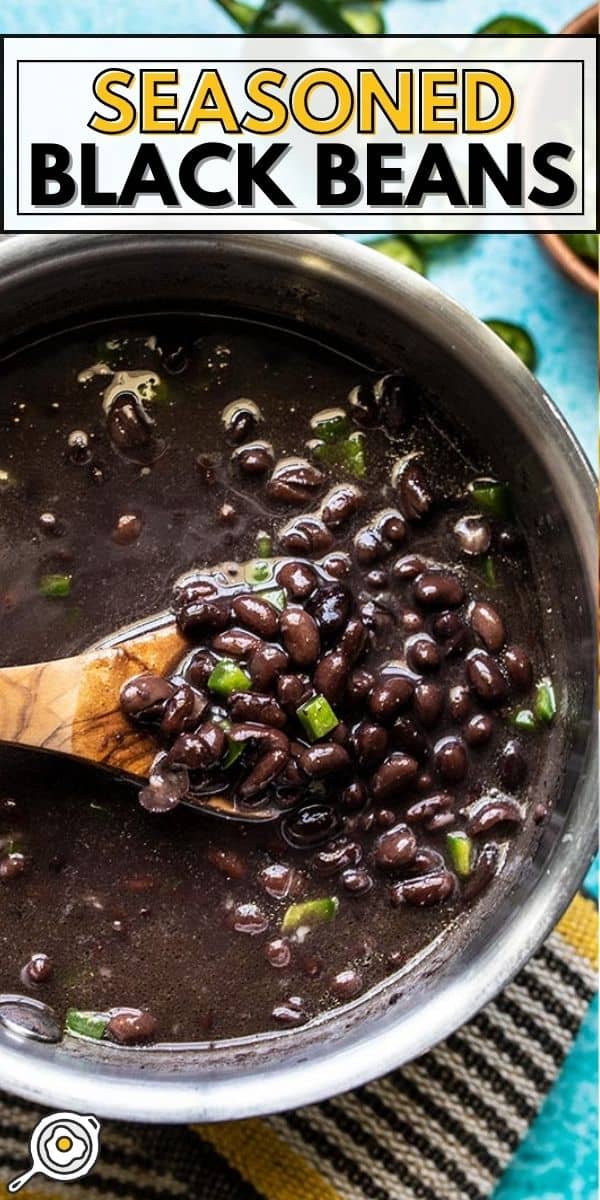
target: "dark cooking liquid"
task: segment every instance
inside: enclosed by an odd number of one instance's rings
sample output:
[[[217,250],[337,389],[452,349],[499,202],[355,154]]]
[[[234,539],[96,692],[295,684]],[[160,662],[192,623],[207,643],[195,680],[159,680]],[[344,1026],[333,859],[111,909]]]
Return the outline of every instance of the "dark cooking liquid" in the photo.
[[[367,895],[350,895],[334,877],[316,878],[310,870],[314,849],[293,849],[282,840],[276,825],[253,828],[198,816],[183,806],[160,817],[141,809],[134,790],[92,770],[61,760],[0,750],[0,855],[24,854],[26,870],[0,879],[0,993],[28,992],[63,1012],[70,1006],[103,1011],[124,1005],[151,1010],[158,1022],[160,1040],[239,1036],[275,1027],[274,1008],[299,1009],[304,1020],[366,989],[422,951],[469,912],[459,887],[445,902],[429,907],[390,904],[390,875],[373,868],[373,845],[390,822],[389,808],[400,821],[405,802],[373,806],[361,825],[346,813],[349,833],[358,838],[373,884]],[[183,572],[229,560],[253,559],[259,531],[274,535],[300,509],[267,502],[263,477],[245,476],[233,465],[221,415],[225,406],[245,396],[258,405],[264,418],[255,435],[271,443],[275,458],[307,454],[311,414],[334,405],[346,408],[349,390],[376,374],[303,338],[247,323],[199,318],[195,322],[149,321],[143,329],[78,331],[20,353],[0,368],[0,623],[2,663],[32,662],[75,653],[124,624],[169,605],[174,583]],[[464,438],[422,397],[395,442],[384,427],[367,430],[367,477],[357,481],[368,503],[336,537],[335,550],[352,551],[353,538],[371,514],[388,504],[392,461],[418,449],[433,478],[438,502],[424,521],[413,525],[395,557],[415,552],[458,570],[469,596],[492,601],[507,625],[509,641],[527,649],[537,679],[545,667],[526,556],[513,527],[490,519],[493,537],[489,555],[461,556],[453,526],[474,508],[464,500],[468,483],[493,469],[483,453],[473,458]],[[79,375],[102,360],[115,370],[157,373],[162,384],[145,403],[156,424],[152,451],[127,452],[109,436],[102,399],[111,374]],[[468,776],[451,789],[458,808],[501,784],[498,755],[515,732],[497,717],[488,743],[470,751]],[[526,743],[527,780],[513,790],[525,814],[521,833],[501,825],[485,838],[497,847],[496,868],[531,841],[536,812],[535,779],[542,740],[535,734]],[[291,941],[289,965],[274,966],[281,916],[293,898],[340,897],[336,918]],[[258,877],[273,863],[294,868],[289,896],[277,899],[265,891]],[[41,983],[22,978],[22,968],[37,952],[50,956],[53,968]],[[444,688],[465,683],[462,655],[443,664]],[[51,576],[70,577],[69,595],[42,595]],[[240,927],[253,924],[244,905],[256,905],[267,926],[254,936]],[[461,731],[447,711],[436,727],[435,738]],[[445,854],[446,830],[424,834],[427,846]],[[335,804],[342,785],[327,783],[327,801]],[[371,583],[373,597],[390,586],[384,577]],[[185,354],[174,353],[184,329]],[[469,716],[483,710],[471,699]],[[445,786],[432,779],[430,793]]]

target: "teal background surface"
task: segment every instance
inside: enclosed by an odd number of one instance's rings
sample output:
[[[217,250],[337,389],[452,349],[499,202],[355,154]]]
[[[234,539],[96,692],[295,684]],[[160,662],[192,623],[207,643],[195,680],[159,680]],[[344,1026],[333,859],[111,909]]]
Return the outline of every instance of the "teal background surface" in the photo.
[[[428,273],[432,280],[478,316],[507,318],[525,325],[535,340],[539,357],[537,373],[546,389],[560,407],[592,461],[596,460],[597,418],[597,322],[595,304],[555,272],[533,235],[487,234],[470,238],[431,257]],[[592,1005],[568,1061],[537,1119],[496,1191],[495,1200],[597,1200],[597,1004]],[[234,26],[212,0],[199,0],[192,6],[185,0],[172,0],[166,5],[155,0],[114,0],[110,6],[99,0],[4,0],[1,19],[2,33],[185,34],[231,32]],[[468,33],[504,10],[539,20],[549,32],[558,31],[577,11],[569,0],[424,0],[393,0],[385,7],[390,32]],[[586,880],[586,887],[597,895],[598,878],[597,863]]]

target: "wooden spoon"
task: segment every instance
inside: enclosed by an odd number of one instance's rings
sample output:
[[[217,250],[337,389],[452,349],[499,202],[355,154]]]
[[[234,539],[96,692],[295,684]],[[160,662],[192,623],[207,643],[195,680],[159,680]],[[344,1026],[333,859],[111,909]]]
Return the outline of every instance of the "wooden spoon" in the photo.
[[[163,675],[172,671],[190,648],[169,613],[147,622],[130,628],[83,654],[50,662],[0,669],[0,741],[67,755],[96,764],[139,782],[147,778],[158,747],[152,737],[132,726],[122,713],[119,701],[120,688],[131,676],[147,671]],[[197,809],[244,821],[272,820],[281,813],[273,808],[239,808],[227,793],[191,797],[185,802]]]

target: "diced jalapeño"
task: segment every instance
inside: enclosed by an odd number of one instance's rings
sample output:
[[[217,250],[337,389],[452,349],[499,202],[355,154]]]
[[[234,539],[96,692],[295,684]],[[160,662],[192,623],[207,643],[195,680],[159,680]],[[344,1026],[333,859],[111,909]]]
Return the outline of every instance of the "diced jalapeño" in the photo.
[[[287,909],[283,917],[281,928],[282,933],[291,933],[302,925],[310,926],[331,921],[335,918],[339,904],[337,897],[327,897],[291,904]]]
[[[547,724],[551,722],[556,714],[556,701],[554,689],[551,679],[546,676],[539,681],[536,688],[533,709],[535,716],[539,721]]]
[[[232,693],[250,691],[252,684],[251,677],[236,661],[228,659],[221,659],[214,667],[208,679],[208,688],[219,696],[229,697]]]
[[[466,877],[471,873],[473,844],[471,840],[466,833],[456,831],[447,833],[447,847],[449,856],[453,867],[456,873],[460,877]]]
[[[79,1010],[71,1008],[67,1010],[65,1021],[65,1029],[67,1033],[92,1038],[98,1040],[102,1038],[109,1020],[107,1015],[99,1012]]]
[[[297,716],[311,742],[314,742],[324,737],[338,726],[339,720],[324,695],[316,695],[307,701],[297,709]]]

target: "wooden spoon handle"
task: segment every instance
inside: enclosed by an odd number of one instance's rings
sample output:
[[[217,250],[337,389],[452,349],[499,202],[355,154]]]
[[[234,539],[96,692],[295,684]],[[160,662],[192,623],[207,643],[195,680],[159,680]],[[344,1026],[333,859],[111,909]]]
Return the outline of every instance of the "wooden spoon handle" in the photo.
[[[0,741],[61,752],[101,764],[131,775],[146,777],[157,747],[154,740],[133,728],[120,712],[119,691],[128,678],[145,670],[163,674],[173,669],[185,653],[186,643],[173,623],[116,646],[52,662],[0,669]]]

